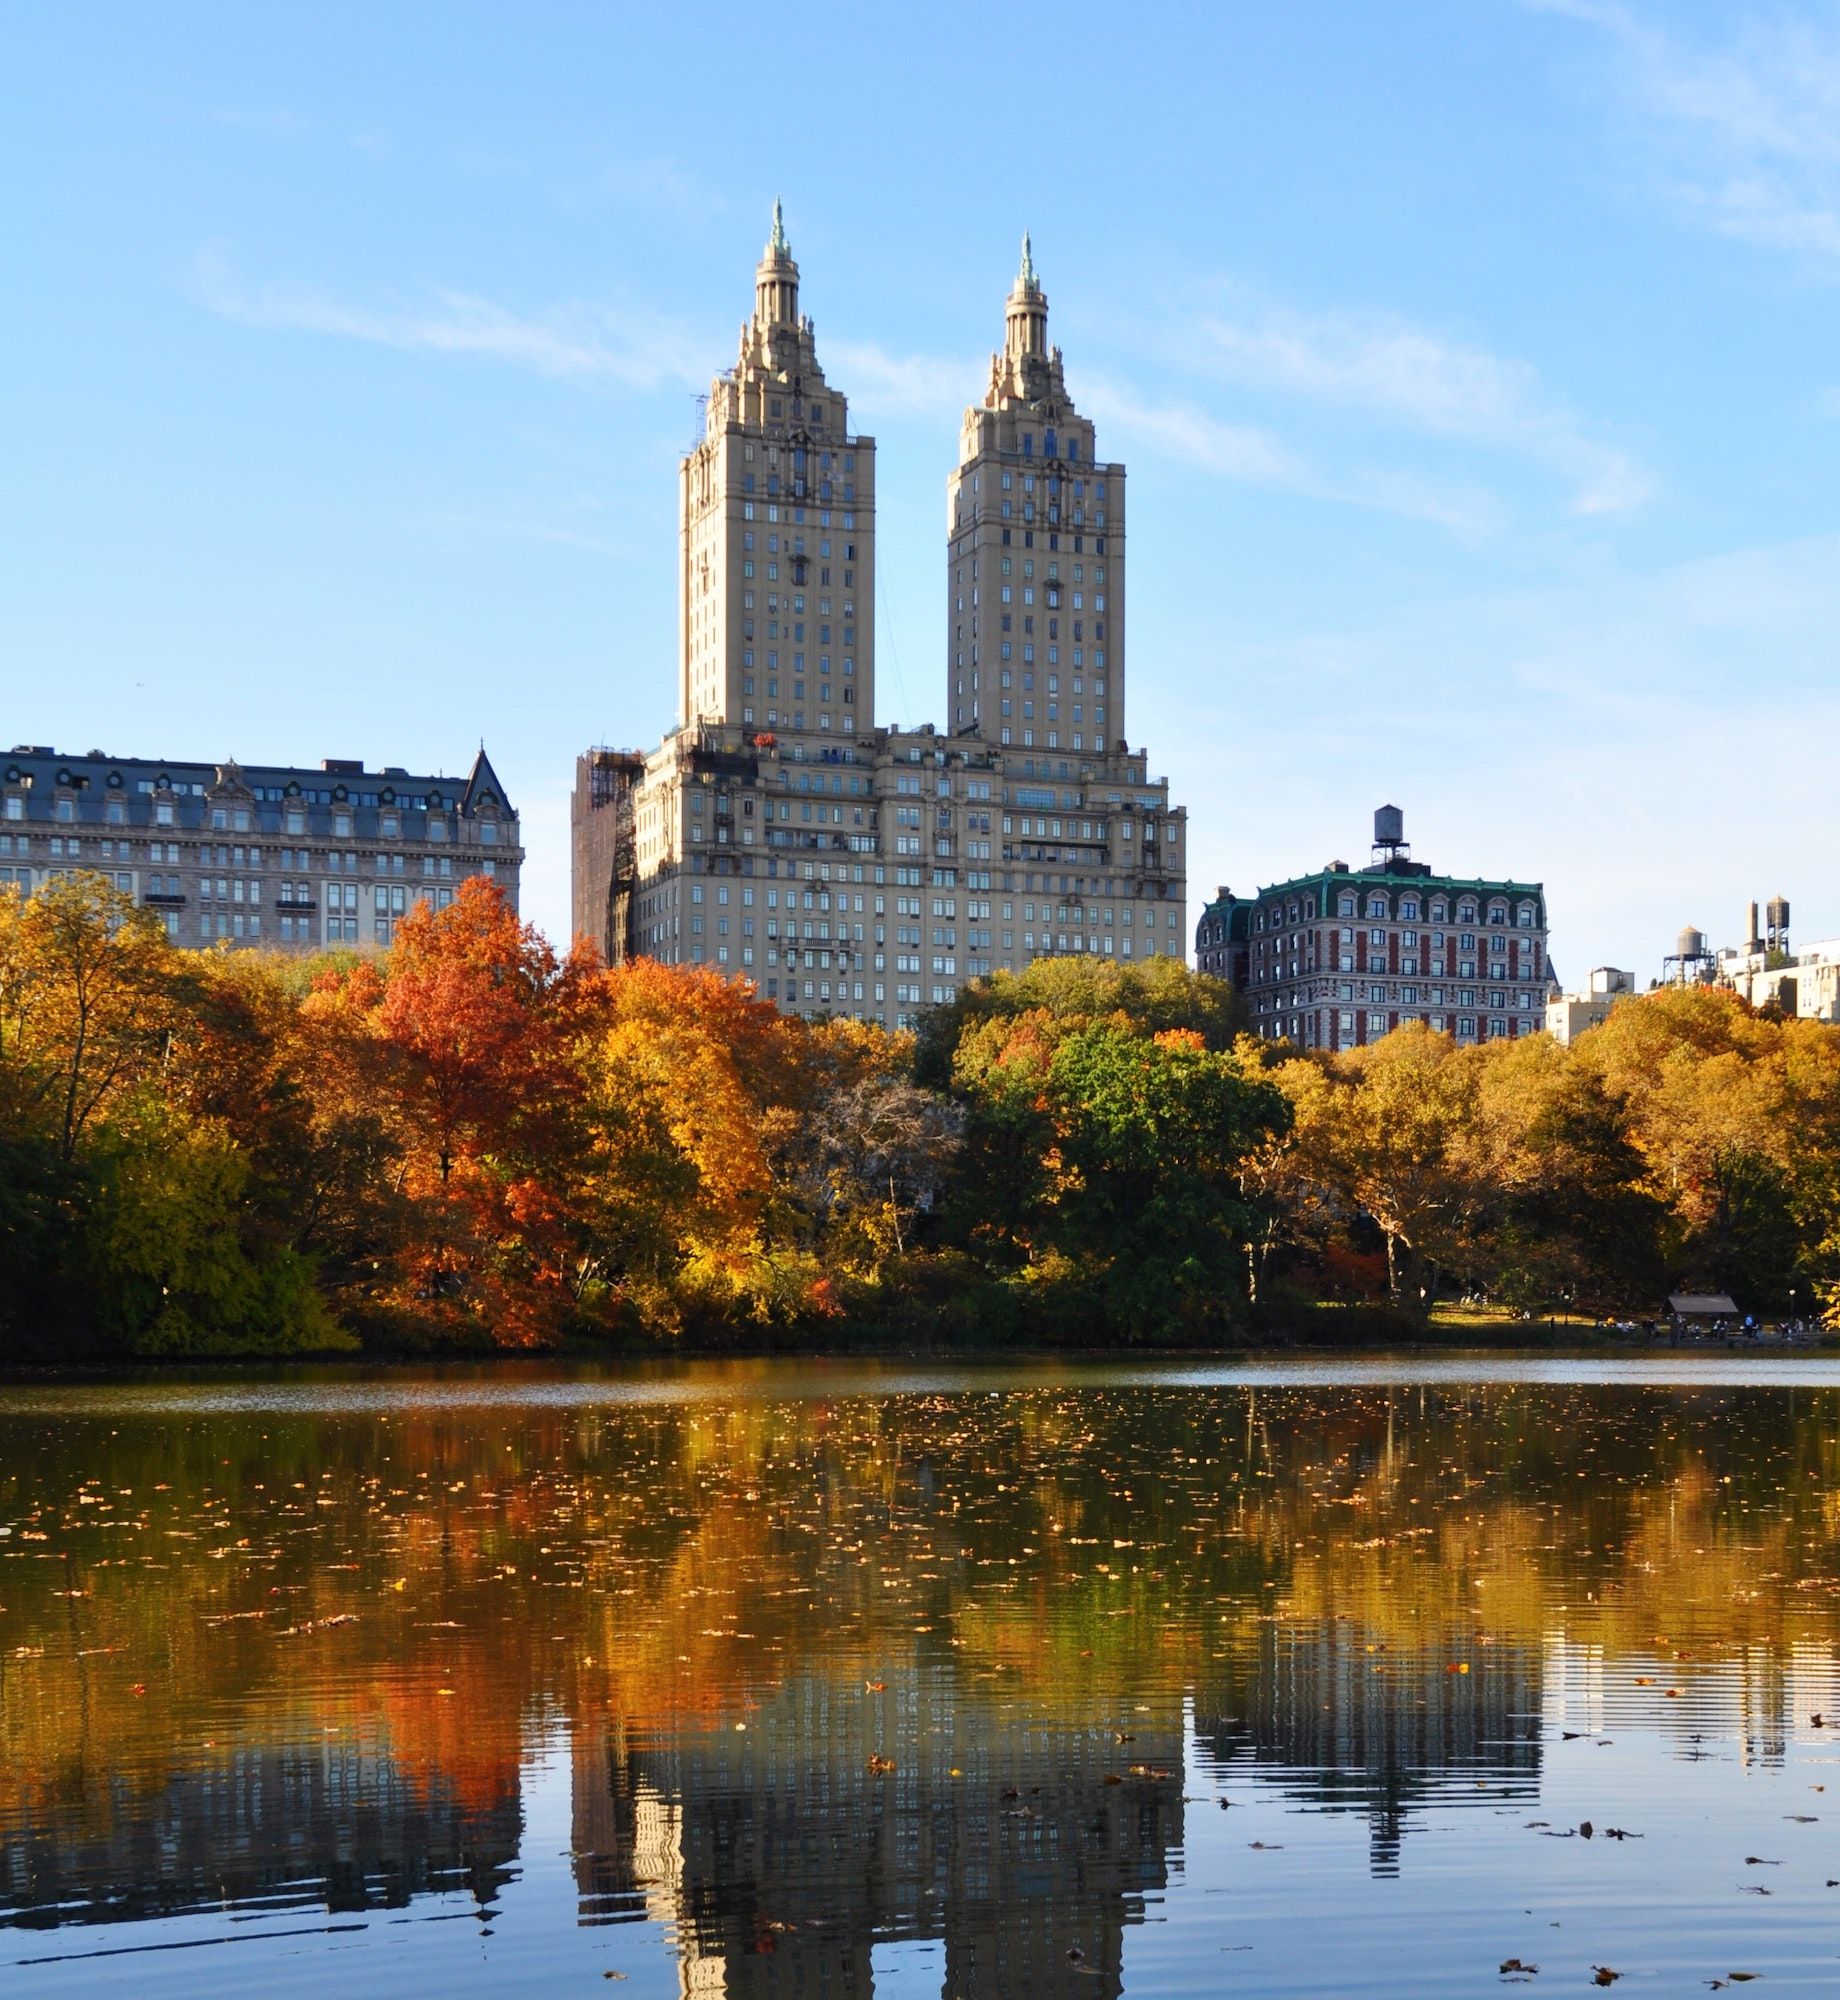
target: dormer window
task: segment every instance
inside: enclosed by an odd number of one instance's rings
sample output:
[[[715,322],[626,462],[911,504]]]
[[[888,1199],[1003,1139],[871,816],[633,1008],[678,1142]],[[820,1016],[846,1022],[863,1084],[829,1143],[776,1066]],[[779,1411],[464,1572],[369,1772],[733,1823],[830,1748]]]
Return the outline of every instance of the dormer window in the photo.
[[[58,798],[54,810],[56,820],[63,823],[69,823],[75,820],[75,807],[74,800],[67,796]]]

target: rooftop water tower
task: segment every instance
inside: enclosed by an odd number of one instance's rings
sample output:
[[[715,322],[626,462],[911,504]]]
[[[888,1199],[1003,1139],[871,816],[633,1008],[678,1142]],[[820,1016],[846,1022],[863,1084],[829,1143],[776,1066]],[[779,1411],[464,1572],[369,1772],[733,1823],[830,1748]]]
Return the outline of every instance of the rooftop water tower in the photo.
[[[1388,803],[1374,812],[1373,854],[1375,863],[1385,869],[1409,856],[1409,846],[1404,837],[1403,810]]]
[[[1696,927],[1689,925],[1681,928],[1677,935],[1675,952],[1664,958],[1663,983],[1686,984],[1711,980],[1717,963],[1707,944],[1705,934]]]
[[[1787,899],[1779,895],[1768,900],[1765,913],[1766,922],[1765,943],[1767,948],[1787,956],[1789,952],[1790,905]]]

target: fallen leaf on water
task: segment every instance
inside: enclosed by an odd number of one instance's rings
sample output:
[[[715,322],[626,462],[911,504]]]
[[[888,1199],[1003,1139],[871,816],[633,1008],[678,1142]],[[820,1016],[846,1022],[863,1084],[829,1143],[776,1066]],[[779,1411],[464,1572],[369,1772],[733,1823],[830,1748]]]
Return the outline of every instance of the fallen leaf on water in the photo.
[[[1616,1982],[1622,1975],[1616,1971],[1605,1966],[1593,1966],[1593,1983],[1599,1986],[1608,1986]]]

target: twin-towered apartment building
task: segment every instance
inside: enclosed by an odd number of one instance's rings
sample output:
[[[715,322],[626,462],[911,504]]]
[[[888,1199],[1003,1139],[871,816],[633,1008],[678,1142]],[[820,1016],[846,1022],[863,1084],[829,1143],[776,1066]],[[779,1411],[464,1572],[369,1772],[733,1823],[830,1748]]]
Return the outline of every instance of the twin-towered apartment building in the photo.
[[[946,729],[879,726],[875,690],[875,440],[850,431],[847,397],[825,379],[777,205],[734,368],[711,383],[703,437],[680,467],[679,727],[651,752],[593,749],[579,758],[573,806],[573,925],[616,963],[636,954],[746,977],[783,1009],[905,1024],[976,976],[1069,952],[1132,960],[1184,952],[1186,817],[1126,738],[1125,468],[1100,458],[1093,425],[1074,408],[1027,241],[982,399],[966,410],[948,490]]]

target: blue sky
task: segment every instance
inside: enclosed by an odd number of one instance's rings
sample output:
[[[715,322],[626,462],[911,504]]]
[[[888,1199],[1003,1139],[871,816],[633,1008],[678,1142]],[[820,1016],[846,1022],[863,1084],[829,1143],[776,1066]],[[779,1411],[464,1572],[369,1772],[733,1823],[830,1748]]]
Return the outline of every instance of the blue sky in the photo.
[[[1022,228],[1031,229],[1071,390],[1130,473],[1131,731],[1191,810],[1190,898],[1365,855],[1372,806],[1401,803],[1418,855],[1447,870],[1545,880],[1561,974],[1609,961],[1652,972],[1683,921],[1730,942],[1748,896],[1788,893],[1802,938],[1840,933],[1835,788],[1840,702],[1840,5],[1728,7],[1505,0],[1033,9],[327,5],[27,5],[10,8],[0,140],[7,364],[0,393],[0,735],[77,750],[464,768],[482,734],[526,821],[528,913],[557,934],[567,923],[567,794],[580,747],[653,742],[674,718],[676,468],[709,375],[730,363],[774,196],[781,195],[827,372],[879,445],[881,722],[944,717],[944,488],[962,406],[981,390]]]

